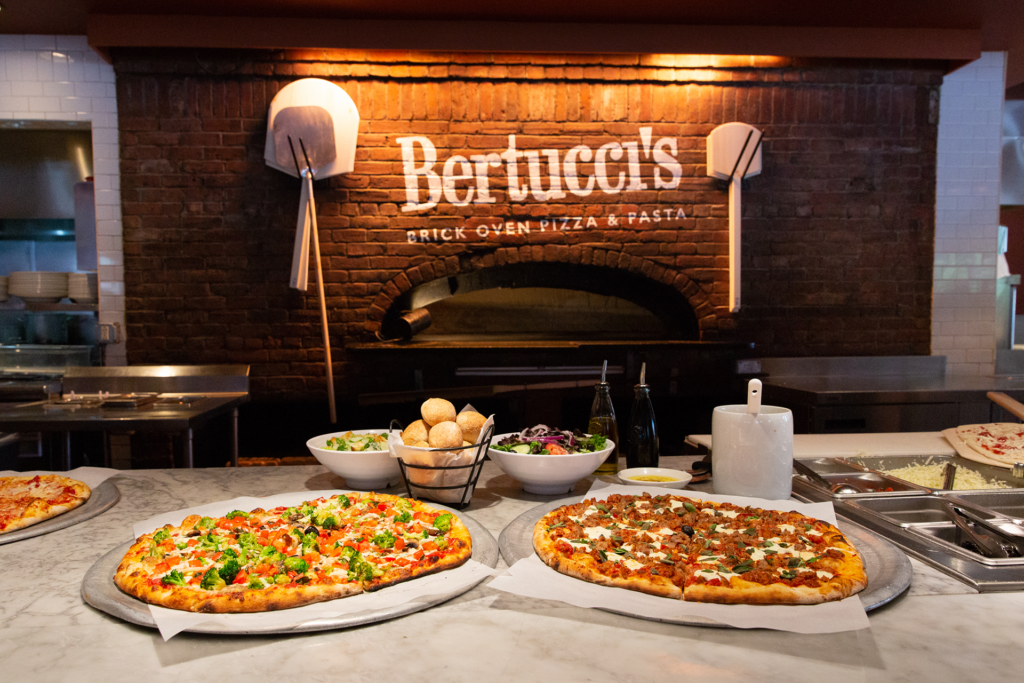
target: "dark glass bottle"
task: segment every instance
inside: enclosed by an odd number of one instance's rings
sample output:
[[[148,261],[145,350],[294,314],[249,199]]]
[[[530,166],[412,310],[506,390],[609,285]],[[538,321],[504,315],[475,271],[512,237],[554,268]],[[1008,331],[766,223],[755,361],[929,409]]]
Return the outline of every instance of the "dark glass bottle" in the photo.
[[[598,466],[595,474],[614,474],[618,473],[619,439],[616,417],[610,394],[610,385],[606,382],[602,382],[595,385],[596,391],[590,414],[587,433],[604,435],[614,443],[615,447],[602,464]]]
[[[649,386],[643,383],[635,385],[635,393],[626,440],[626,459],[628,468],[647,467],[657,467],[659,463],[660,448],[655,417],[649,394]]]

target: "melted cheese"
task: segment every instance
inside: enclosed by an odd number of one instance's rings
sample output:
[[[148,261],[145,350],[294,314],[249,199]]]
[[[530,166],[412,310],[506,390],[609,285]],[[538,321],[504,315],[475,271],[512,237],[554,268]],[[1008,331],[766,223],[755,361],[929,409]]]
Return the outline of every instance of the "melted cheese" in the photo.
[[[589,527],[584,529],[585,534],[591,539],[605,538],[609,538],[612,536],[612,532],[602,527]]]
[[[778,528],[784,532],[793,533],[796,531],[796,527],[792,525],[786,524],[780,524]]]
[[[643,567],[643,564],[635,560],[627,558],[624,562],[625,566],[630,569],[634,571]]]
[[[665,559],[667,556],[666,554],[659,552],[654,552],[656,553],[651,553],[650,557],[655,560]]]

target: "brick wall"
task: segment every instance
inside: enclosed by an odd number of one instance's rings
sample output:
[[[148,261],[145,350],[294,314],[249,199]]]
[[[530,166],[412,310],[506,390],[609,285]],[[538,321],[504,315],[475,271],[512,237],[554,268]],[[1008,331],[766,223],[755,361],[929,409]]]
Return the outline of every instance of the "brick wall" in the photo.
[[[300,76],[334,80],[354,99],[362,118],[354,173],[317,182],[318,212],[337,378],[342,389],[353,370],[341,346],[371,338],[393,299],[422,281],[517,260],[585,263],[632,270],[677,287],[699,315],[702,340],[747,338],[766,356],[929,354],[938,94],[943,72],[933,63],[799,61],[777,58],[673,56],[468,55],[318,51],[262,52],[115,51],[119,107],[129,363],[242,362],[253,364],[253,390],[259,396],[315,395],[323,390],[317,295],[288,289],[299,182],[263,164],[267,107],[277,91]],[[399,138],[424,135],[437,147],[438,173],[447,158],[504,152],[513,133],[520,149],[565,151],[580,144],[641,142],[640,128],[650,128],[653,138],[675,138],[681,178],[674,189],[654,188],[651,162],[639,162],[646,188],[537,201],[534,196],[512,203],[497,173],[490,178],[494,204],[454,205],[448,200],[427,211],[403,211],[408,201]],[[734,316],[727,311],[727,193],[724,185],[705,176],[705,137],[716,125],[737,119],[764,130],[764,171],[746,182],[743,198],[743,309]],[[504,221],[534,223],[529,235],[485,230]],[[623,220],[669,208],[674,219],[660,223]],[[426,242],[438,229],[460,238]],[[579,217],[582,229],[553,229]],[[470,183],[461,180],[454,197],[463,196]],[[608,174],[627,169],[625,159]]]

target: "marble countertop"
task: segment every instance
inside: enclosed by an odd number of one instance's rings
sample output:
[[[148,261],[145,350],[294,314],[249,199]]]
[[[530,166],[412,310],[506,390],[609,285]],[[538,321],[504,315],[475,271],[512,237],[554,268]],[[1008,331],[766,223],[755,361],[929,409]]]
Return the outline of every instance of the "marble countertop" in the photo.
[[[506,594],[483,585],[438,607],[390,621],[352,629],[291,636],[215,637],[184,633],[165,643],[156,631],[130,625],[85,605],[79,593],[86,570],[106,551],[132,538],[132,523],[159,513],[235,497],[344,487],[342,480],[320,467],[268,467],[235,469],[125,471],[114,479],[123,496],[117,506],[83,524],[0,547],[0,657],[4,680],[105,682],[129,677],[136,681],[373,681],[615,681],[812,681],[816,682],[1015,680],[1016,647],[1024,634],[1024,593],[980,594],[912,559],[915,575],[909,593],[870,614],[871,629],[828,635],[704,628],[664,624]],[[516,516],[551,497],[528,494],[489,461],[468,513],[496,536]],[[590,488],[589,478],[576,486],[578,495]]]

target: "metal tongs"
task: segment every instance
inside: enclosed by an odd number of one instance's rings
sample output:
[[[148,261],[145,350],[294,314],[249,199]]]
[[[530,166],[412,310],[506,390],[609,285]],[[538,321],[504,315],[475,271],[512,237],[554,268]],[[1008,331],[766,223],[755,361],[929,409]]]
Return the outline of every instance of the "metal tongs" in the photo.
[[[990,521],[968,509],[948,501],[943,501],[943,507],[956,526],[978,549],[980,553],[988,557],[1003,558],[1017,558],[1024,557],[1024,538],[1011,535],[1001,529]]]

